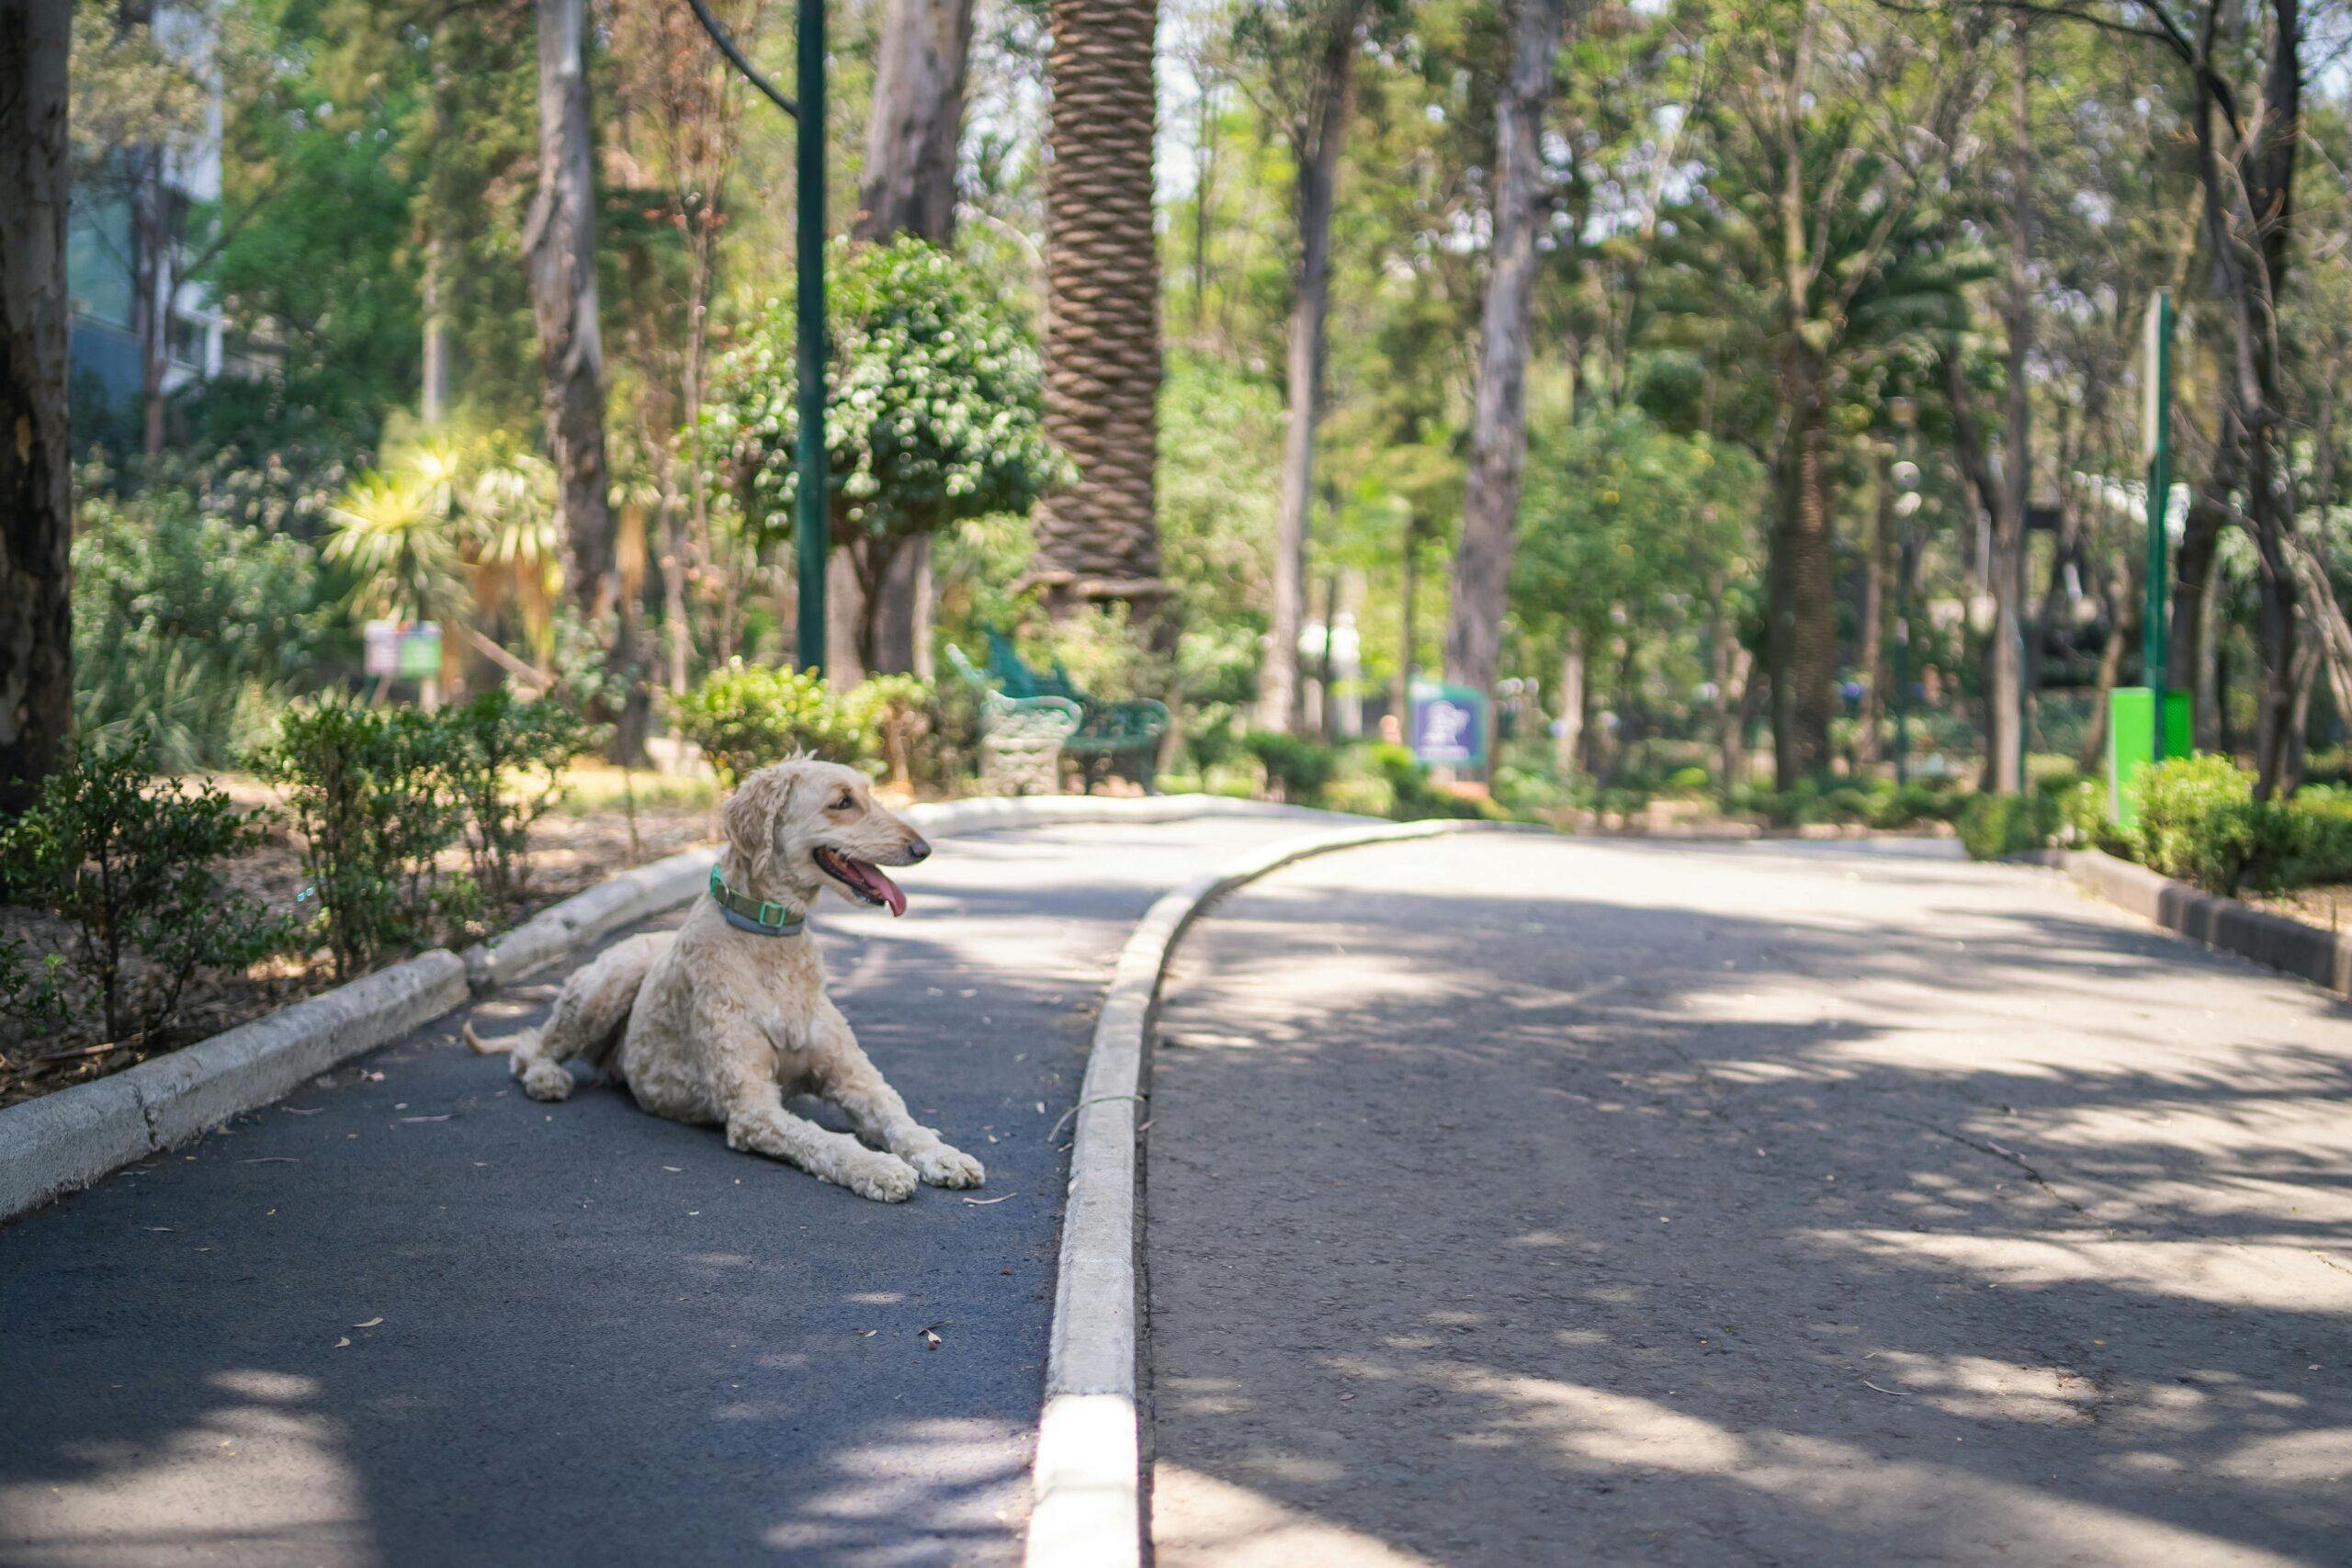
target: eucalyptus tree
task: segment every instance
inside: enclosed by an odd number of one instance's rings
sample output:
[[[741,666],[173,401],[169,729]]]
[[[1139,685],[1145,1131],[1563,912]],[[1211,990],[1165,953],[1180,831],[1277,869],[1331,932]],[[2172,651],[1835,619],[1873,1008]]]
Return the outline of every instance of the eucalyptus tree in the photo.
[[[1569,0],[1517,0],[1510,13],[1509,61],[1496,110],[1497,141],[1489,231],[1489,267],[1481,315],[1478,366],[1473,400],[1462,533],[1455,557],[1445,649],[1448,679],[1490,692],[1497,675],[1526,447],[1525,397],[1530,309],[1538,265],[1538,233],[1550,212],[1543,142],[1546,115],[1555,92],[1557,58],[1567,23]]]
[[[1257,721],[1262,728],[1289,731],[1303,715],[1297,647],[1304,619],[1309,514],[1314,500],[1316,445],[1324,402],[1326,330],[1331,287],[1331,231],[1343,147],[1354,105],[1358,63],[1373,27],[1392,6],[1385,0],[1247,0],[1234,17],[1233,44],[1249,67],[1240,79],[1257,86],[1264,117],[1278,128],[1290,155],[1293,173],[1291,209],[1297,237],[1286,347],[1287,425],[1280,482],[1272,574],[1273,615],[1261,671]]]
[[[861,239],[880,240],[904,233],[940,246],[951,241],[956,222],[958,165],[974,23],[974,0],[889,0],[882,22],[859,186],[859,211],[851,231]],[[910,540],[877,589],[882,602],[873,609],[875,669],[896,672],[930,673],[931,592],[930,539]],[[854,569],[835,571],[832,594],[849,612],[838,618],[843,626],[865,622],[862,583]],[[855,655],[854,639],[834,633],[840,654]]]

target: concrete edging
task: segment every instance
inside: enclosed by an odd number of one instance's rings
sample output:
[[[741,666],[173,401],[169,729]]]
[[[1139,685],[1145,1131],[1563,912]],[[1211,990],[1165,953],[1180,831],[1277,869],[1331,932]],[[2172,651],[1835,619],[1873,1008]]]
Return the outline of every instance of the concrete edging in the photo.
[[[1136,1203],[1138,1093],[1163,973],[1176,942],[1212,899],[1291,863],[1351,847],[1471,831],[1550,832],[1550,829],[1452,819],[1374,826],[1368,824],[1278,841],[1181,886],[1157,900],[1125,943],[1103,997],[1075,1111],[1075,1131],[1025,1556],[1026,1568],[1121,1568],[1141,1562],[1143,1548],[1137,1384]]]
[[[437,949],[119,1073],[0,1110],[0,1223],[97,1180],[122,1166],[191,1141],[232,1116],[278,1099],[311,1077],[457,1008],[469,995],[465,965],[454,953]]]
[[[706,884],[713,852],[705,846],[631,869],[552,907],[461,957],[439,948],[112,1076],[0,1110],[0,1224],[141,1159],[187,1142],[232,1116],[275,1101],[310,1077],[375,1048],[480,996],[568,956],[582,944],[692,900]],[[1096,821],[1159,822],[1204,816],[1298,813],[1293,808],[1223,797],[1185,795],[1130,798],[1072,796],[985,798],[914,807],[904,814],[926,833],[943,837],[988,829]]]
[[[2134,863],[2095,850],[2053,852],[2031,857],[2037,863],[2055,865],[2080,887],[2161,927],[2352,998],[2352,933],[2328,931],[2227,898],[2210,895]]]

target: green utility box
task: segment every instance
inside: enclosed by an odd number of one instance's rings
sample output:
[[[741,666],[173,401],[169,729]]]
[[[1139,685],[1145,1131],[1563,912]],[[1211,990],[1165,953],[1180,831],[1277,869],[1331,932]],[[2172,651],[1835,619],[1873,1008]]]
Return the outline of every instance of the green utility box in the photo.
[[[2111,691],[2108,753],[2110,819],[2126,829],[2137,826],[2139,776],[2155,757],[2155,705],[2154,691],[2145,687],[2123,687]],[[2164,758],[2186,758],[2192,751],[2192,730],[2188,693],[2166,692]]]

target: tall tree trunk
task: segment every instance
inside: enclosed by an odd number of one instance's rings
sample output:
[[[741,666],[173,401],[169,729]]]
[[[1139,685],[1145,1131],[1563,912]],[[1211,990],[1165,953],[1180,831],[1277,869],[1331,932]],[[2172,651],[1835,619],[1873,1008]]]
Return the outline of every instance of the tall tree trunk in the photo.
[[[1987,648],[1987,788],[1997,794],[2013,793],[2022,786],[2024,756],[2023,632],[2022,616],[2028,513],[2031,491],[2031,412],[2029,370],[2033,340],[2030,235],[2034,163],[2030,107],[2029,28],[2021,17],[2012,21],[2013,57],[2010,189],[2006,217],[2008,244],[2004,315],[2008,344],[2006,423],[2000,504],[1996,508],[1990,577],[1996,620]]]
[[[54,764],[67,739],[72,705],[70,543],[72,518],[67,363],[69,314],[66,251],[70,177],[68,63],[73,7],[57,0],[0,0],[0,188],[11,192],[7,239],[0,247],[0,811],[17,809]]]
[[[1351,108],[1353,65],[1368,6],[1364,0],[1347,0],[1330,11],[1300,122],[1293,127],[1293,153],[1296,170],[1294,201],[1299,254],[1288,325],[1285,440],[1279,483],[1270,640],[1260,675],[1257,722],[1263,728],[1287,732],[1298,727],[1303,710],[1297,646],[1304,618],[1316,442],[1322,409],[1330,271],[1330,229],[1336,197],[1336,180]]]
[[[1829,729],[1834,712],[1837,638],[1834,577],[1821,368],[1800,344],[1791,344],[1781,379],[1788,425],[1781,458],[1781,502],[1769,582],[1768,661],[1771,675],[1776,784],[1784,791],[1826,770],[1830,761]]]
[[[1511,61],[1497,110],[1498,134],[1490,264],[1484,303],[1460,545],[1456,555],[1445,652],[1448,679],[1490,694],[1495,687],[1526,446],[1524,376],[1529,340],[1529,312],[1537,262],[1535,237],[1545,213],[1541,140],[1566,18],[1567,0],[1518,0],[1511,24]]]
[[[1401,578],[1398,659],[1394,695],[1394,710],[1400,727],[1410,722],[1410,685],[1415,676],[1418,653],[1417,637],[1419,527],[1418,513],[1408,507],[1400,550]]]
[[[1057,615],[1089,601],[1126,600],[1147,616],[1164,596],[1156,513],[1156,402],[1161,380],[1159,269],[1153,204],[1157,0],[1052,0],[1050,157],[1046,175],[1046,433],[1078,465],[1079,481],[1043,502],[1036,516],[1035,577]]]
[[[876,241],[904,232],[940,246],[951,239],[955,231],[959,150],[975,0],[889,0],[881,39],[860,187],[860,211],[852,231],[858,238]]]
[[[539,173],[537,188],[523,235],[543,374],[543,400],[548,450],[557,473],[557,509],[571,595],[587,624],[609,628],[614,668],[633,688],[642,685],[646,660],[634,607],[623,612],[608,489],[595,253],[595,200],[586,49],[585,0],[537,0]],[[616,744],[621,757],[631,761],[628,734],[619,733]]]
[[[422,366],[419,414],[427,426],[440,423],[449,412],[451,380],[449,352],[451,333],[447,298],[449,213],[438,197],[440,182],[428,177],[425,192],[425,220],[429,230],[424,240],[422,287]],[[446,22],[432,28],[428,75],[432,98],[433,145],[436,152],[450,146],[453,132],[448,43]]]
[[[1860,623],[1860,657],[1864,685],[1858,720],[1855,759],[1860,772],[1876,768],[1881,757],[1880,731],[1885,690],[1884,629],[1886,600],[1896,525],[1894,509],[1894,455],[1891,446],[1881,446],[1874,449],[1874,510],[1870,545],[1866,551]]]
[[[1585,723],[1587,660],[1583,631],[1572,628],[1566,635],[1561,670],[1558,726],[1555,739],[1556,770],[1564,780],[1575,773],[1580,765]]]
[[[860,187],[860,211],[853,231],[861,239],[878,240],[904,232],[937,245],[946,245],[955,232],[959,149],[974,14],[974,0],[890,0],[884,24]],[[873,653],[878,671],[927,673],[931,660],[930,539],[916,537],[897,549],[881,579]],[[843,604],[842,615],[864,621],[865,606]]]
[[[2077,771],[2089,775],[2098,768],[2106,748],[2111,694],[2118,684],[2135,626],[2132,609],[2135,591],[2134,581],[2127,571],[2117,571],[2109,578],[2110,586],[2100,595],[2108,620],[2095,686],[2094,701],[2076,761]]]

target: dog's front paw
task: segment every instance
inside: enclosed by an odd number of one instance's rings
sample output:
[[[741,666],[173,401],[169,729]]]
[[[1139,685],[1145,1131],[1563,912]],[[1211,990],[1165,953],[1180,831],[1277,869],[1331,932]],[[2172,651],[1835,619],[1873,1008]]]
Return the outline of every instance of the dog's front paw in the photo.
[[[948,1189],[969,1189],[984,1186],[985,1169],[978,1159],[942,1143],[933,1148],[913,1154],[908,1157],[915,1172],[924,1183]]]
[[[872,1153],[846,1166],[839,1175],[840,1183],[863,1198],[884,1202],[902,1202],[912,1197],[917,1186],[916,1173],[907,1162],[892,1155]]]

